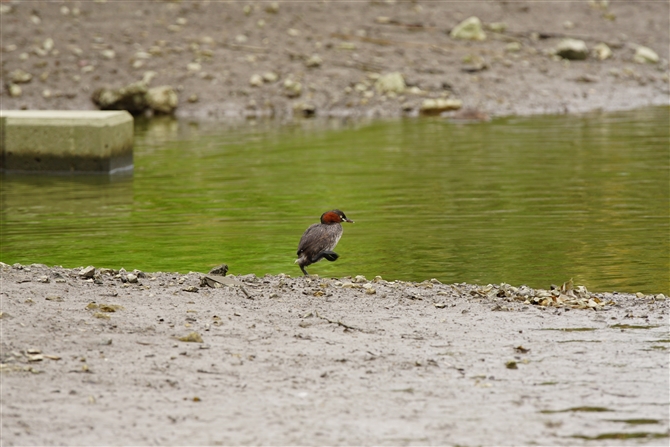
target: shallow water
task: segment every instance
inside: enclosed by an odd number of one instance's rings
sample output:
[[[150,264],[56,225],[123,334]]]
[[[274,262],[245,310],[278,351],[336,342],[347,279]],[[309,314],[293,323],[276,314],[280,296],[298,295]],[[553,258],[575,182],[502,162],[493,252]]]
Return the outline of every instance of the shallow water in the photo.
[[[545,288],[572,278],[594,291],[670,292],[670,185],[669,108],[663,107],[622,113],[497,119],[487,123],[457,124],[439,118],[365,122],[332,121],[300,121],[291,124],[259,123],[228,124],[161,120],[136,123],[134,174],[124,177],[2,175],[1,261],[8,262],[59,264],[68,267],[83,265],[156,271],[204,271],[225,261],[233,274],[301,273],[293,262],[300,234],[326,210],[338,207],[357,223],[347,225],[337,250],[341,259],[333,263],[322,261],[307,270],[322,276],[362,275],[417,281],[433,278],[448,282],[525,284]]]

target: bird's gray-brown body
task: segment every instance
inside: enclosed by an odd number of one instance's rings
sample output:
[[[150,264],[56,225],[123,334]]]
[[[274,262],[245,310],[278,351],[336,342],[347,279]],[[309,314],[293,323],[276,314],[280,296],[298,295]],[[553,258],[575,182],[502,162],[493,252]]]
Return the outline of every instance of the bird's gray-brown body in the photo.
[[[298,258],[295,262],[299,265],[304,275],[308,275],[305,269],[306,266],[317,262],[324,258],[331,262],[337,260],[339,255],[332,251],[340,240],[343,232],[340,222],[353,222],[347,218],[341,210],[334,210],[324,213],[321,217],[321,223],[312,225],[305,231],[300,240],[297,252]]]

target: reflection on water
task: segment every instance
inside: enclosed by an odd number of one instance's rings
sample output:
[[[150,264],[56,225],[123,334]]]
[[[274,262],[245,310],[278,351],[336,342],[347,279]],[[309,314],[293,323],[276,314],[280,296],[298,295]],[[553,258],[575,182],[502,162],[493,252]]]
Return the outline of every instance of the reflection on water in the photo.
[[[418,281],[434,277],[444,282],[507,283],[544,287],[570,279],[593,290],[669,292],[669,108],[655,108],[623,113],[498,119],[488,123],[454,124],[436,118],[377,122],[301,121],[292,124],[258,123],[229,124],[164,120],[136,123],[135,174],[126,178],[18,176],[2,176],[2,261],[136,268],[148,271],[204,271],[221,262],[228,262],[232,274],[301,273],[293,262],[298,241],[305,228],[327,210],[338,207],[357,223],[347,226],[336,251],[342,256],[336,263],[320,262],[309,271],[324,276],[364,275]]]

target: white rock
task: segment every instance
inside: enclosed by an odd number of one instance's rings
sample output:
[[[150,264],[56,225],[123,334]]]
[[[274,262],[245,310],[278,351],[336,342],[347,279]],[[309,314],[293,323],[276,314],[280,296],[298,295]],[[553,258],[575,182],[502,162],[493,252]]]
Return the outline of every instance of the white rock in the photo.
[[[249,84],[252,86],[257,87],[262,86],[264,82],[262,76],[258,74],[252,74],[249,80]]]
[[[463,21],[451,30],[450,36],[455,39],[474,40],[482,41],[486,39],[486,35],[482,28],[482,24],[479,18],[473,16]]]
[[[161,113],[170,114],[178,107],[178,95],[174,88],[168,85],[165,85],[152,88],[147,91],[146,96],[147,103],[152,110]]]
[[[610,58],[613,54],[610,48],[607,44],[601,42],[601,43],[596,44],[593,48],[593,52],[596,58],[600,60],[604,60]]]
[[[401,73],[397,72],[393,72],[380,76],[375,83],[375,88],[378,92],[383,94],[391,92],[400,93],[404,92],[406,86],[404,78]]]
[[[637,63],[643,64],[648,63],[652,63],[654,64],[659,62],[659,58],[658,54],[651,49],[647,47],[643,46],[639,46],[637,49],[633,59]]]
[[[561,57],[565,59],[572,60],[583,60],[587,58],[589,52],[585,42],[581,40],[576,39],[566,38],[561,41],[556,48],[556,54]]]

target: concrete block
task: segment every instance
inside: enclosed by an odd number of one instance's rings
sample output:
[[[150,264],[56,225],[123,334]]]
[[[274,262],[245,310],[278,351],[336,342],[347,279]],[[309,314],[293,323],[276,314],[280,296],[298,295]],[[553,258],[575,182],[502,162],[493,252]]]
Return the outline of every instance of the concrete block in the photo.
[[[8,171],[94,172],[111,173],[132,168],[133,160],[133,118],[127,111],[74,111],[42,110],[38,111],[0,110],[0,169]]]

